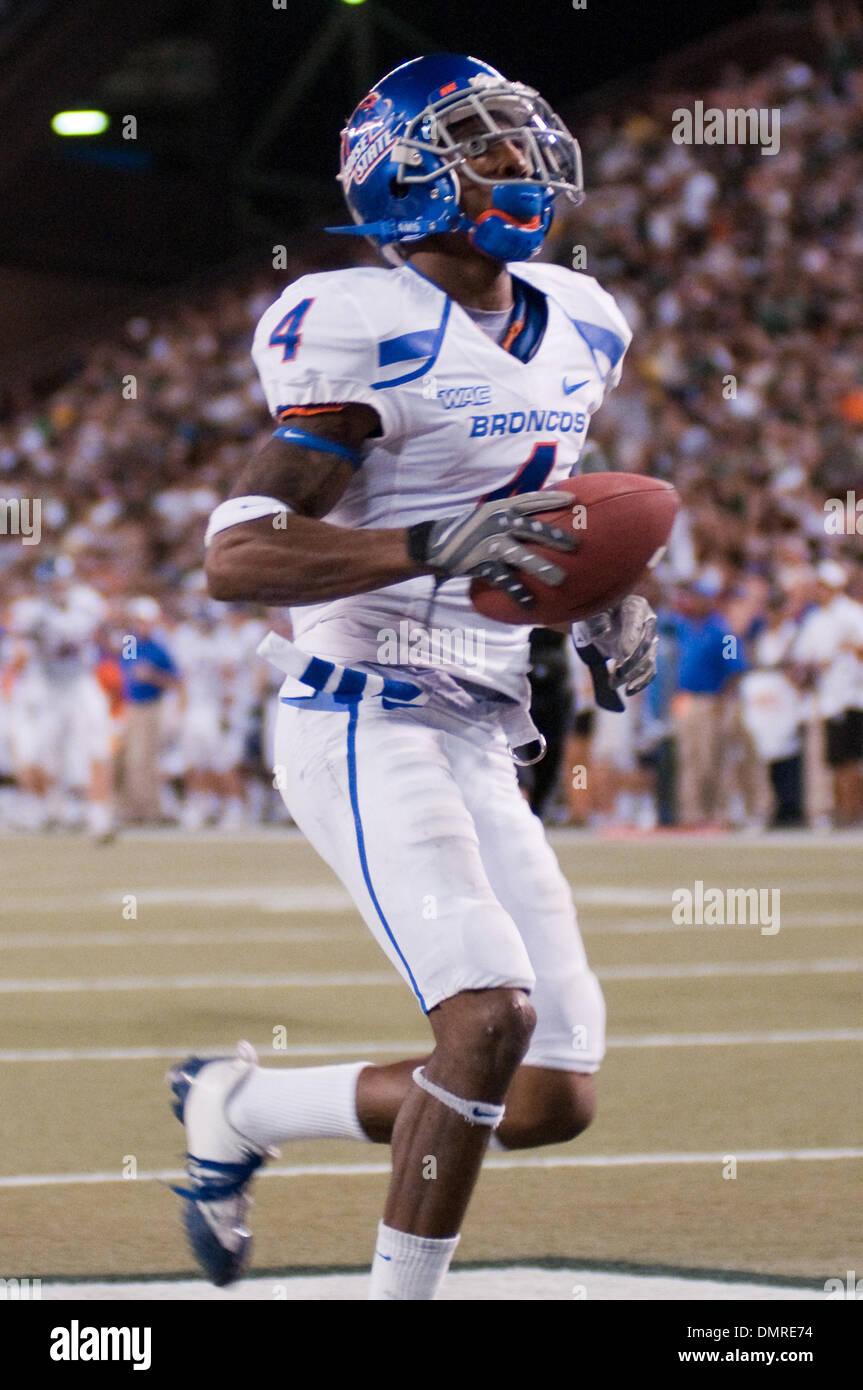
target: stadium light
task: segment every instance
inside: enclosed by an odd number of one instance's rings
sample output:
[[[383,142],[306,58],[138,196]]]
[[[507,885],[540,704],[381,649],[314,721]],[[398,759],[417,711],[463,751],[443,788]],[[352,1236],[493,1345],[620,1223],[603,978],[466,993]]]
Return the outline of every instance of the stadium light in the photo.
[[[106,130],[109,124],[109,116],[104,112],[96,110],[72,110],[56,113],[51,121],[51,126],[55,133],[62,136],[80,136],[97,135]]]
[[[365,0],[342,0],[342,3],[349,5],[359,5],[365,3]]]

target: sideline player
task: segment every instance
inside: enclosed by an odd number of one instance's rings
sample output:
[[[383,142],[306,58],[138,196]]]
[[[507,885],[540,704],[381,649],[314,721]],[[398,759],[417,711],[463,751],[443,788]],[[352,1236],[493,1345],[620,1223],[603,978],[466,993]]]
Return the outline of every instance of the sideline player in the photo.
[[[38,592],[17,598],[9,607],[9,631],[12,639],[11,684],[8,707],[13,766],[21,794],[23,828],[42,831],[54,818],[63,823],[65,794],[73,787],[84,792],[87,830],[100,843],[112,838],[114,813],[111,783],[112,723],[109,701],[97,678],[97,634],[107,615],[107,604],[95,590],[75,578],[71,561],[63,555],[44,562],[37,572]]]
[[[340,179],[358,233],[369,236],[395,268],[357,268],[302,277],[262,316],[252,351],[278,430],[210,520],[207,570],[215,598],[291,605],[296,645],[272,636],[263,646],[288,674],[281,692],[275,756],[289,813],[347,886],[369,927],[429,1018],[435,1041],[431,1056],[387,1064],[260,1070],[247,1043],[233,1060],[188,1059],[168,1073],[189,1146],[186,1224],[197,1257],[215,1283],[236,1279],[249,1256],[248,1212],[250,1179],[275,1143],[327,1136],[392,1143],[393,1173],[372,1264],[371,1299],[432,1300],[446,1272],[489,1139],[507,1149],[566,1141],[589,1125],[604,1042],[604,1000],[585,958],[569,889],[538,821],[519,792],[511,751],[537,739],[528,711],[528,629],[486,621],[469,605],[469,577],[480,574],[529,605],[523,571],[559,583],[563,572],[529,549],[532,538],[565,551],[573,537],[531,516],[572,499],[538,488],[576,472],[590,416],[617,381],[630,333],[613,300],[590,278],[556,266],[523,264],[543,244],[557,193],[582,200],[577,142],[537,94],[475,59],[445,55],[415,59],[392,72],[360,103],[343,135]],[[654,675],[655,619],[644,599],[630,598],[580,632],[605,700],[641,689]],[[388,667],[383,638],[403,621],[413,633],[483,634],[483,663],[460,661],[453,641],[439,659]],[[436,1157],[437,1181],[423,1180],[428,1155]]]

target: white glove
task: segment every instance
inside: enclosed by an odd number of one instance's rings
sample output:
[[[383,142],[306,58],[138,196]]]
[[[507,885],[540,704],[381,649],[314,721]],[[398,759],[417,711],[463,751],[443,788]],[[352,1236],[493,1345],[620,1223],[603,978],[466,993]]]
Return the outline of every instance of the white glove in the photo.
[[[655,677],[658,640],[656,633],[656,615],[646,600],[639,595],[629,595],[614,609],[573,625],[573,636],[577,649],[593,647],[608,664],[606,668],[608,685],[614,690],[622,686],[627,695],[634,695],[646,687]]]

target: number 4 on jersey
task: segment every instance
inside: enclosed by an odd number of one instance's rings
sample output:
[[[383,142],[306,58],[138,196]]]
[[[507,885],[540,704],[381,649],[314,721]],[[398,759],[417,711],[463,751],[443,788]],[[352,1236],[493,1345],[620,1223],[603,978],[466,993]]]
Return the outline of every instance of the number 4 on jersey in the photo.
[[[295,359],[301,339],[300,329],[305,316],[313,302],[314,298],[308,298],[301,301],[283,317],[270,336],[269,341],[270,346],[283,345],[284,349],[282,361],[287,362]]]
[[[512,480],[481,498],[482,502],[494,501],[541,489],[553,469],[557,448],[557,443],[541,443],[535,445],[532,453]]]

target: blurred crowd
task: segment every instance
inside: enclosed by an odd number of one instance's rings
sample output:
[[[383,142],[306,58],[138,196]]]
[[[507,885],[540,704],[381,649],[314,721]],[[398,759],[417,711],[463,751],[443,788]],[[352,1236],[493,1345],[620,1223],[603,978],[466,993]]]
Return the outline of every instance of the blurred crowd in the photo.
[[[817,39],[808,62],[777,58],[754,77],[728,67],[703,91],[645,90],[625,116],[597,115],[578,125],[588,183],[587,202],[554,222],[547,255],[596,276],[615,296],[635,332],[621,384],[592,422],[583,466],[655,473],[674,481],[684,503],[666,559],[648,593],[660,615],[660,678],[622,717],[591,711],[589,682],[573,654],[537,639],[534,677],[537,708],[547,694],[560,769],[549,759],[537,795],[545,814],[600,825],[850,825],[861,819],[863,738],[863,328],[859,270],[863,255],[863,22],[853,2],[816,5]],[[83,817],[100,836],[114,820],[238,824],[282,815],[261,755],[268,671],[251,653],[274,616],[212,604],[202,589],[201,562],[205,521],[272,430],[248,350],[256,321],[284,284],[320,264],[296,247],[278,266],[132,320],[49,386],[18,393],[0,406],[0,496],[41,499],[41,544],[5,538],[0,551],[0,817],[25,826]],[[768,108],[780,111],[780,148],[768,156],[756,145],[684,145],[672,141],[673,113],[698,101],[716,108]],[[68,727],[91,732],[63,744],[69,767],[55,774],[40,748],[56,748],[65,681]],[[122,645],[132,636],[146,655],[130,657]]]
[[[109,600],[77,576],[67,556],[40,563],[33,590],[12,600],[7,608],[0,657],[3,685],[3,719],[0,724],[0,824],[30,832],[51,828],[84,828],[97,840],[110,840],[119,825],[179,824],[190,831],[214,824],[229,829],[285,818],[269,769],[276,686],[255,650],[272,623],[263,611],[256,616],[247,605],[220,605],[207,597],[202,570],[191,571],[180,590],[160,603],[149,594]]]
[[[532,641],[535,721],[550,745],[545,760],[521,776],[536,813],[556,821],[593,827],[759,829],[847,827],[863,823],[863,603],[849,595],[849,568],[829,558],[787,580],[788,589],[779,589],[757,574],[728,589],[718,570],[703,569],[694,580],[656,587],[659,641],[657,678],[644,692],[627,701],[623,714],[595,708],[589,672],[576,658],[572,644],[553,633],[535,631]]]

